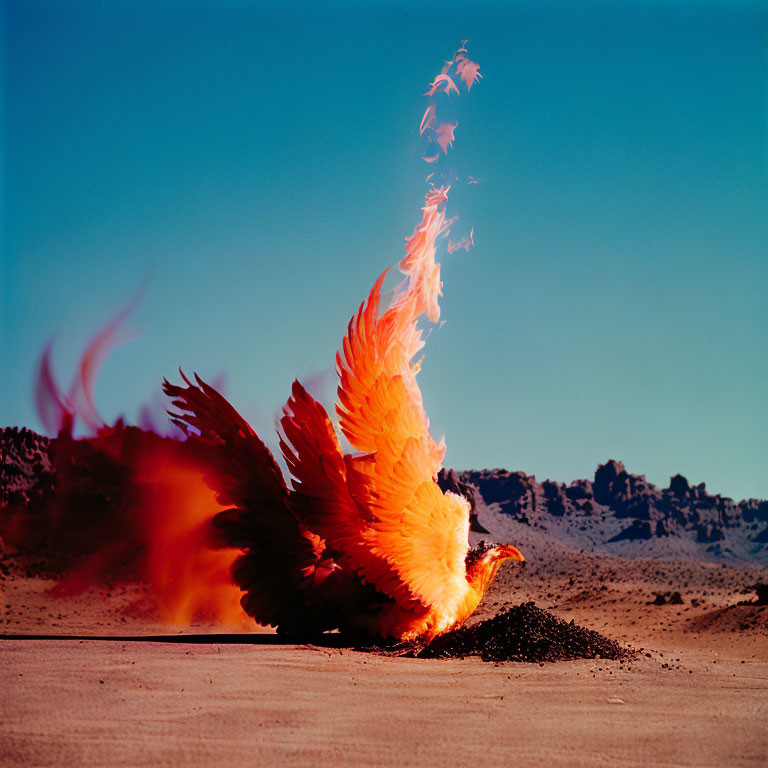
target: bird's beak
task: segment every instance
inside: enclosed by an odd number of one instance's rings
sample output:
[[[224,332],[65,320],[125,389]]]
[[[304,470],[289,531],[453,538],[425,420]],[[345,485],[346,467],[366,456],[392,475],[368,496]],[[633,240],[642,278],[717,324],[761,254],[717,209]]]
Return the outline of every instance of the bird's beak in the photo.
[[[521,552],[515,547],[511,545],[506,545],[504,549],[506,559],[511,559],[520,562],[525,562],[525,559]]]

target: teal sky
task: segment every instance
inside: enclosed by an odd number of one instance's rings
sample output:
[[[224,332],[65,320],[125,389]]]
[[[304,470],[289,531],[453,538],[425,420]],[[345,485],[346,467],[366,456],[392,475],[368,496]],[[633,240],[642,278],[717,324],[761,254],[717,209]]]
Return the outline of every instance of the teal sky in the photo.
[[[296,376],[331,398],[333,357],[347,322],[382,267],[401,258],[403,238],[417,222],[425,188],[418,132],[427,84],[464,37],[485,78],[458,104],[456,142],[448,166],[484,181],[455,188],[449,210],[475,229],[476,248],[443,257],[445,325],[430,336],[420,382],[435,436],[446,435],[448,466],[514,468],[561,481],[592,475],[597,464],[613,457],[662,486],[677,472],[731,497],[768,497],[768,63],[768,11],[765,3],[440,3],[421,10],[410,3],[294,5],[283,8],[244,2],[7,2],[2,5],[2,222],[0,423],[40,427],[31,396],[36,363],[43,344],[55,334],[54,365],[65,383],[90,335],[146,284],[143,300],[128,323],[140,336],[111,354],[99,380],[95,399],[104,418],[133,418],[179,365],[210,379],[225,370],[229,398],[267,436]]]

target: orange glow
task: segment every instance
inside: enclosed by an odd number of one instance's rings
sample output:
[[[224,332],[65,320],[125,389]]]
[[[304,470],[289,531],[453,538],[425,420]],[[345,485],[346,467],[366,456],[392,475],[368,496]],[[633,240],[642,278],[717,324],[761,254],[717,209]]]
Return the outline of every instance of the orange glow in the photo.
[[[132,308],[132,304],[97,333],[84,352],[68,396],[63,394],[50,369],[50,343],[41,357],[37,389],[38,412],[47,428],[60,434],[52,453],[57,479],[57,492],[44,511],[19,511],[3,516],[2,537],[18,546],[36,548],[54,544],[64,577],[53,592],[60,594],[79,593],[104,577],[145,581],[165,620],[173,624],[188,625],[197,620],[242,628],[249,621],[239,604],[241,592],[232,580],[230,570],[239,551],[221,547],[212,534],[211,519],[222,510],[184,440],[162,437],[155,431],[126,426],[120,421],[110,427],[104,426],[92,400],[97,373],[108,351],[117,344],[120,324]],[[72,434],[78,416],[89,433],[85,438],[74,438]]]
[[[216,501],[214,492],[204,483],[201,470],[191,462],[180,457],[178,447],[162,443],[153,450],[143,452],[135,468],[132,484],[136,491],[137,510],[146,539],[146,548],[143,560],[143,572],[167,622],[178,625],[190,625],[196,620],[243,628],[249,622],[240,605],[241,590],[232,582],[230,570],[239,551],[229,548],[217,549],[210,523],[212,518],[224,508]]]

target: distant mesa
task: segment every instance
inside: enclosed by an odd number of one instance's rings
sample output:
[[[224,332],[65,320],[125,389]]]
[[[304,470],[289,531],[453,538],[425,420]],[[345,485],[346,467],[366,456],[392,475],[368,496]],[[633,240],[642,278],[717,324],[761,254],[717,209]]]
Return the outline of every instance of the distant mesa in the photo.
[[[599,504],[606,505],[610,505],[612,496],[616,494],[615,486],[619,477],[628,477],[624,464],[610,459],[606,464],[599,466],[595,473],[594,486],[593,485],[595,499]]]
[[[579,479],[567,484],[546,480],[540,482],[523,472],[494,469],[462,471],[442,469],[437,479],[441,489],[462,495],[470,502],[471,531],[489,534],[482,515],[489,507],[521,524],[536,528],[573,547],[594,551],[606,551],[619,556],[707,560],[713,562],[745,562],[768,563],[768,501],[752,499],[739,502],[707,491],[704,483],[692,486],[682,474],[672,475],[668,488],[660,488],[647,481],[644,475],[630,474],[622,462],[611,460],[597,467],[593,480]],[[45,504],[57,485],[53,460],[57,443],[22,427],[0,429],[0,514],[15,507],[33,511]]]
[[[675,474],[670,480],[669,491],[680,499],[686,498],[690,493],[690,486],[686,478],[679,474]]]
[[[11,504],[26,506],[39,503],[53,490],[54,476],[49,454],[50,440],[26,428],[11,427],[0,430],[0,506]]]
[[[709,494],[704,483],[693,485],[681,474],[672,475],[668,488],[659,488],[640,475],[629,473],[622,462],[611,460],[597,467],[593,480],[580,479],[567,484],[546,480],[538,482],[534,476],[500,469],[457,472],[458,481],[475,489],[475,504],[480,510],[480,503],[529,526],[541,529],[555,538],[589,550],[604,550],[620,556],[699,559],[715,562],[768,562],[768,501],[752,499],[738,502],[718,494]]]

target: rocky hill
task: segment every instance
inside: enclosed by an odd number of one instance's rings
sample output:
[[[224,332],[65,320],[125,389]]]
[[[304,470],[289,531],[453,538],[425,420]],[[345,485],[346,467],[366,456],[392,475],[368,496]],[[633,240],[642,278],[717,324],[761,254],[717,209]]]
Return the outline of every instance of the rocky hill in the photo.
[[[55,478],[49,454],[50,440],[26,428],[9,427],[0,430],[0,507],[9,504],[25,506],[38,503],[52,492]]]
[[[621,462],[611,460],[598,467],[592,480],[586,479],[564,484],[502,469],[465,471],[443,470],[438,478],[441,488],[465,495],[470,501],[472,530],[479,534],[500,535],[500,521],[513,521],[561,542],[570,549],[604,552],[623,557],[659,558],[738,563],[768,563],[768,501],[752,499],[740,502],[707,492],[704,484],[692,485],[681,475],[673,476],[668,488],[658,488],[641,475],[629,473]],[[56,477],[48,451],[57,443],[24,428],[0,429],[0,510],[12,508],[42,508],[55,491]]]
[[[647,481],[645,476],[629,473],[621,462],[611,460],[597,468],[593,480],[584,479],[565,484],[546,480],[539,483],[534,476],[500,469],[457,472],[451,470],[441,475],[441,486],[461,491],[470,498],[479,524],[485,526],[483,509],[492,509],[518,522],[545,532],[572,547],[630,557],[710,560],[714,562],[768,562],[768,501],[752,499],[738,502],[720,495],[707,493],[704,483],[693,486],[680,474],[671,478],[668,488],[660,488]]]

